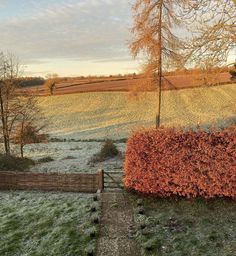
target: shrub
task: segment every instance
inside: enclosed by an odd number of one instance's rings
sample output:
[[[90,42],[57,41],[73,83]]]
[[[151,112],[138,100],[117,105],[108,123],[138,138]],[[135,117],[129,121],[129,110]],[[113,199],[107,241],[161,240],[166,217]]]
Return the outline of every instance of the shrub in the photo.
[[[232,70],[228,73],[230,73],[232,77],[236,77],[236,71]]]
[[[55,160],[51,157],[45,157],[41,158],[36,162],[41,163],[45,163],[54,161]]]
[[[89,245],[85,250],[85,251],[87,255],[88,256],[94,256],[95,252],[95,250],[94,246]]]
[[[77,147],[72,148],[69,150],[73,151],[77,151],[82,149],[81,148],[77,146]]]
[[[106,158],[114,157],[118,155],[119,153],[119,152],[116,146],[113,141],[114,140],[107,139],[104,143],[101,150],[100,155],[101,157],[105,159]]]
[[[230,129],[226,129],[222,131],[212,131],[209,133],[199,130],[195,132],[191,130],[186,132],[169,129],[149,130],[136,133],[128,140],[125,163],[125,186],[136,191],[161,197],[178,196],[182,196],[190,198],[201,197],[207,198],[220,197],[227,197],[236,198],[236,169],[235,165],[236,153],[236,130],[235,126]]]
[[[0,171],[25,171],[29,169],[30,167],[30,166],[34,165],[34,161],[30,159],[26,158],[21,158],[13,156],[8,156],[0,154]]]
[[[156,246],[157,242],[156,239],[150,239],[144,243],[143,246],[145,250],[149,251],[153,250]]]
[[[91,238],[95,238],[97,235],[97,231],[96,227],[92,227],[90,228],[86,231],[90,237]]]
[[[62,159],[63,160],[71,160],[76,159],[76,157],[72,156],[67,156]]]
[[[99,219],[99,214],[93,214],[91,217],[91,222],[94,224],[99,224],[100,218]]]
[[[104,143],[102,147],[100,152],[94,155],[90,161],[90,164],[92,161],[92,163],[105,161],[107,159],[112,158],[118,155],[119,155],[119,151],[113,141],[114,140],[107,139]]]
[[[64,139],[58,138],[53,138],[55,137],[51,138],[48,140],[51,142],[64,142]]]

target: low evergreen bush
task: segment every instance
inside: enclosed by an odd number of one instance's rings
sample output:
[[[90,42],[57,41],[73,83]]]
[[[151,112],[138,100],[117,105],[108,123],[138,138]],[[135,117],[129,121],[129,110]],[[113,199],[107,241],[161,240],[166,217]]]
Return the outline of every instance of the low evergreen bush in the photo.
[[[110,139],[107,139],[102,146],[101,151],[93,156],[89,163],[92,163],[101,162],[106,160],[110,158],[112,158],[118,155],[119,155],[120,152],[119,151],[114,143],[114,141]]]
[[[9,156],[2,154],[0,154],[0,171],[27,171],[30,167],[31,166],[35,164],[36,163],[32,160],[27,158],[22,158],[13,156]]]

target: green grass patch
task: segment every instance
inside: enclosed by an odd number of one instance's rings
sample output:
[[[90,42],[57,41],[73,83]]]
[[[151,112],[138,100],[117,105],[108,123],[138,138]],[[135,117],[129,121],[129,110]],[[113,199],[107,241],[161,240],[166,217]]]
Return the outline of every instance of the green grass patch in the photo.
[[[145,255],[161,256],[209,256],[213,255],[224,256],[231,256],[235,255],[236,247],[236,202],[222,199],[207,201],[200,200],[190,201],[183,199],[179,200],[153,199],[144,199],[142,204],[145,210],[143,215],[135,211],[135,221],[137,225],[136,241],[142,246]],[[135,208],[139,207],[136,199]]]
[[[96,233],[98,225],[93,222],[94,216],[90,211],[90,205],[97,203],[98,215],[100,211],[100,206],[99,202],[93,202],[93,196],[68,193],[41,193],[37,192],[33,193],[25,192],[0,192],[0,232],[1,236],[0,243],[0,256],[7,256],[26,255],[31,256],[62,256],[87,255],[86,248],[95,251],[96,241],[96,236],[91,236],[91,229]]]

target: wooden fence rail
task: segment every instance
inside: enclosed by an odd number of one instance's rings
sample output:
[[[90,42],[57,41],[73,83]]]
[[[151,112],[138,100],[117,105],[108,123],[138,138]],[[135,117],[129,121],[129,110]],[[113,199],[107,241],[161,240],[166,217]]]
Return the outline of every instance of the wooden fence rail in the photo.
[[[103,190],[104,184],[104,173],[102,169],[96,173],[43,173],[21,172],[0,172],[0,190],[35,190],[52,191],[75,192],[94,193],[98,190]]]
[[[104,177],[104,188],[109,189],[123,189],[123,179],[124,175],[123,172],[104,172],[105,176]]]

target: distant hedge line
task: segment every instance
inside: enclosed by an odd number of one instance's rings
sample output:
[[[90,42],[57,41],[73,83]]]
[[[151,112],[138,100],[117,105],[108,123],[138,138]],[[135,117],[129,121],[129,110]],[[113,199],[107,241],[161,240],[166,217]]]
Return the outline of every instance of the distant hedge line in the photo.
[[[126,154],[125,167],[125,187],[130,188],[142,193],[151,194],[160,197],[181,196],[190,198],[201,197],[207,198],[220,197],[225,197],[236,198],[236,127],[231,127],[233,128],[221,131],[213,131],[209,133],[202,131],[190,131],[186,132],[169,129],[148,130],[135,133],[128,141]]]
[[[43,78],[39,77],[27,77],[29,78],[25,77],[27,78],[19,78],[17,84],[17,86],[21,88],[26,87],[34,86],[43,85],[45,81]]]

